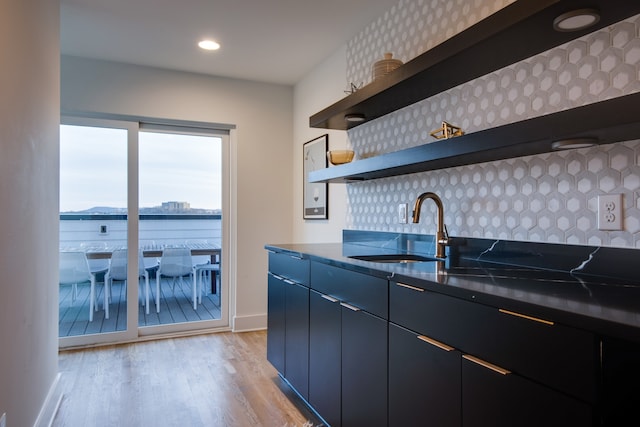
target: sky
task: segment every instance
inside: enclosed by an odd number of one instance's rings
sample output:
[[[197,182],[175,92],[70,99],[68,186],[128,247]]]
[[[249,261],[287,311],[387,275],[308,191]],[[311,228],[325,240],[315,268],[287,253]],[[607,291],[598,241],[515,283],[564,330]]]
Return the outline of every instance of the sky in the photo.
[[[189,202],[192,208],[211,209],[221,209],[221,137],[198,136],[151,132],[139,132],[139,191],[140,207],[153,207],[167,201]],[[125,208],[127,200],[127,131],[123,129],[104,128],[62,125],[60,136],[60,212],[78,211],[97,206]]]

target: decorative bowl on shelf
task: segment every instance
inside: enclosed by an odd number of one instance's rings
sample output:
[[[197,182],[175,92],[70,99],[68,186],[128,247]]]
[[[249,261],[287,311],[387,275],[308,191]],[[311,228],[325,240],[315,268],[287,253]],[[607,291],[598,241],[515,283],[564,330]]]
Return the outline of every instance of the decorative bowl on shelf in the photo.
[[[334,165],[344,164],[351,162],[354,156],[354,150],[332,150],[327,152],[327,156],[330,163]]]

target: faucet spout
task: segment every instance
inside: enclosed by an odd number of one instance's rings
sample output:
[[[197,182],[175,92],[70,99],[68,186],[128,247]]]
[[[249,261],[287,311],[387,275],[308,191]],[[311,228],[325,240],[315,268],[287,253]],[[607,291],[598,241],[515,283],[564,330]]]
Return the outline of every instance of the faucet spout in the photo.
[[[420,218],[420,212],[423,201],[429,199],[433,200],[436,205],[437,211],[437,226],[435,238],[436,242],[436,258],[445,258],[445,248],[448,243],[448,237],[445,229],[444,220],[444,209],[443,204],[438,195],[432,192],[425,192],[418,196],[415,202],[412,218],[413,223],[418,223]]]

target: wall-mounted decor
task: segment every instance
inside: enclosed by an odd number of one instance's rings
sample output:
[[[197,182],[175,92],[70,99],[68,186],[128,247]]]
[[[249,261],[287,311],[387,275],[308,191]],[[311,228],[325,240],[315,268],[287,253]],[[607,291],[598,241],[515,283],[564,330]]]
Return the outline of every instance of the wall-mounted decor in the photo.
[[[305,143],[303,147],[303,219],[328,219],[328,183],[310,183],[308,178],[309,172],[317,170],[327,168],[328,133]]]

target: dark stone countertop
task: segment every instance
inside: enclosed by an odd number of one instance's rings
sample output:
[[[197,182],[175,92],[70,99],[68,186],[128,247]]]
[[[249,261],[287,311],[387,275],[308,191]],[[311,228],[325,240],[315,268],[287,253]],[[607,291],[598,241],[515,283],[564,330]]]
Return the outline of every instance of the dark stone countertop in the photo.
[[[349,256],[406,253],[427,255],[432,245],[431,236],[401,235],[389,233],[366,233],[369,239],[345,231],[344,243],[294,244],[267,244],[266,249],[302,255],[316,261],[391,280],[408,284],[462,299],[522,313],[604,335],[640,342],[640,282],[634,279],[638,250],[608,250],[599,248],[564,245],[535,244],[477,239],[454,239],[446,260],[410,263],[384,263],[356,260]],[[601,275],[602,271],[618,271],[617,275]]]

